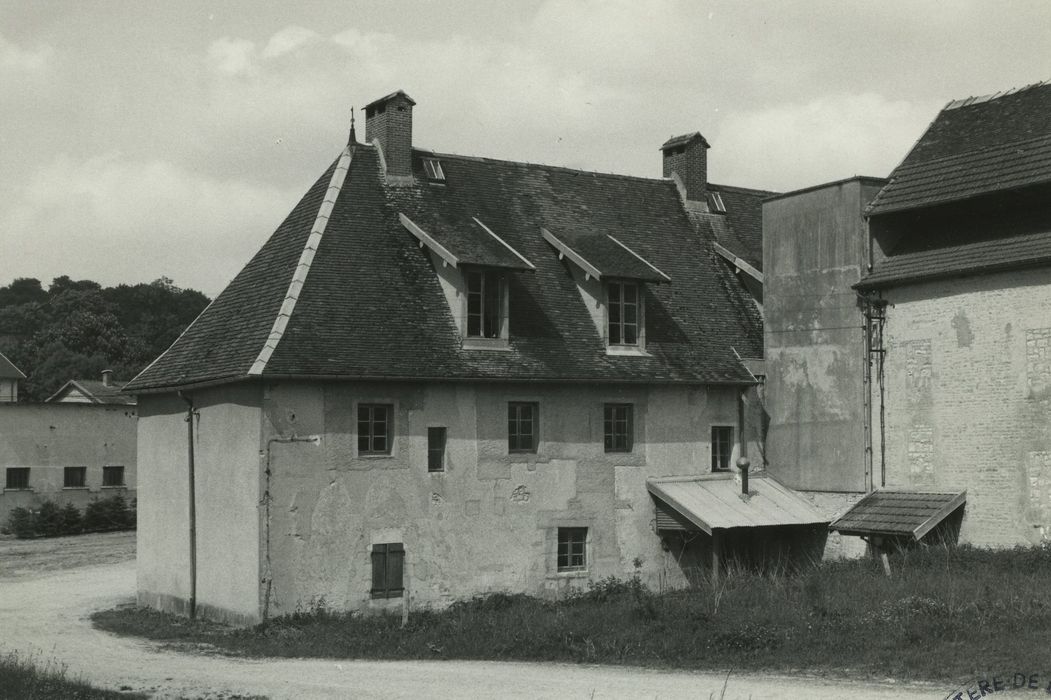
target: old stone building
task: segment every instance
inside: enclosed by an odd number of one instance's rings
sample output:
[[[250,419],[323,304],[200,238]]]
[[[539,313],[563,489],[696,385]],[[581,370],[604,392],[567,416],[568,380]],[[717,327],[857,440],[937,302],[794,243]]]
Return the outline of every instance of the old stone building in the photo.
[[[730,528],[803,536],[823,533],[825,521],[789,490],[760,475],[745,494],[732,478],[736,457],[756,454],[757,431],[744,400],[757,381],[745,364],[762,356],[760,315],[752,297],[715,248],[714,224],[727,237],[757,240],[761,192],[718,186],[707,181],[706,142],[698,134],[671,140],[662,148],[666,178],[639,178],[430,152],[412,145],[413,100],[400,91],[367,106],[365,144],[351,141],[247,266],[170,348],[126,387],[139,397],[139,600],[148,605],[249,622],[322,599],[337,610],[433,605],[492,589],[555,595],[601,577],[639,575],[652,586],[681,586],[721,553],[720,537]]]
[[[857,285],[868,301],[875,373],[871,396],[875,482],[921,491],[967,491],[961,540],[990,546],[1046,542],[1051,531],[1051,317],[1051,85],[1041,84],[996,95],[955,101],[942,110],[868,208],[871,243],[870,270]]]

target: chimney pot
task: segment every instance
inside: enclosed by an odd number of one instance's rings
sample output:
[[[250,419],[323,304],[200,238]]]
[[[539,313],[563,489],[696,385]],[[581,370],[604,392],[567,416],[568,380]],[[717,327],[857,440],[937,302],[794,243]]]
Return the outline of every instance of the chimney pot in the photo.
[[[741,479],[742,495],[749,495],[749,474],[750,462],[746,457],[742,457],[737,460],[736,465],[738,467]]]

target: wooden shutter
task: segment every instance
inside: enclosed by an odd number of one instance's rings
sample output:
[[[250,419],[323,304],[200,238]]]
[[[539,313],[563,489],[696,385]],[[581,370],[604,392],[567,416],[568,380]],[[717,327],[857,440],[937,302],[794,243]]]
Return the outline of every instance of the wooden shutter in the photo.
[[[387,593],[388,597],[392,597],[401,596],[403,589],[404,546],[400,543],[396,543],[387,545],[387,556],[386,577]]]
[[[375,597],[385,597],[387,588],[386,583],[386,574],[387,544],[373,544],[371,555],[372,571],[372,585],[371,594]]]

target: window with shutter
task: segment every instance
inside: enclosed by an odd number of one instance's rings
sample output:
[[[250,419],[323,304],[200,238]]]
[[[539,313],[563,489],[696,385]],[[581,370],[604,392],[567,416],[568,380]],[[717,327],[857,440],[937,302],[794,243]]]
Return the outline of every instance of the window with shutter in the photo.
[[[371,553],[372,575],[371,597],[376,598],[389,598],[402,596],[404,591],[403,577],[404,557],[404,548],[402,543],[373,544]]]

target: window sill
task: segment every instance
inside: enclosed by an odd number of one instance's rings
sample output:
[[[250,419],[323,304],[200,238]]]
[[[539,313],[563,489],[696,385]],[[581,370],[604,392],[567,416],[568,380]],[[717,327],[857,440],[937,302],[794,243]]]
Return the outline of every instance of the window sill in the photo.
[[[652,356],[646,352],[644,348],[637,346],[615,345],[611,345],[606,347],[606,354],[609,356],[625,356],[648,357]]]
[[[122,484],[120,485],[104,485],[100,487],[103,489],[124,489],[128,488],[127,485]]]
[[[462,342],[462,349],[468,350],[510,351],[509,339],[503,338],[472,338],[465,338]]]
[[[394,454],[378,453],[359,453],[357,456],[358,459],[374,460],[381,459],[394,459]]]
[[[563,579],[568,578],[586,578],[590,576],[589,571],[586,569],[575,569],[571,570],[557,571],[553,574],[549,574],[549,578]]]
[[[2,492],[30,492],[34,490],[32,487],[5,487]]]
[[[84,490],[89,490],[89,486],[63,486],[63,490],[67,491]]]

